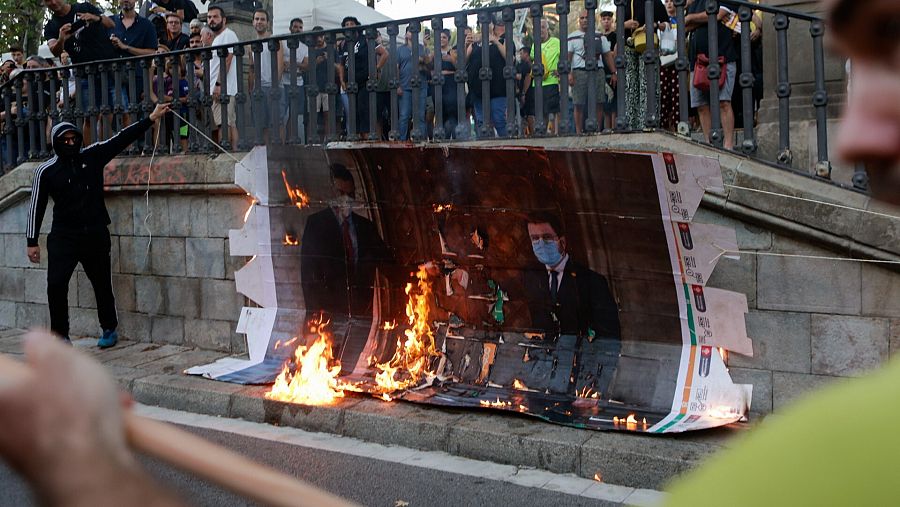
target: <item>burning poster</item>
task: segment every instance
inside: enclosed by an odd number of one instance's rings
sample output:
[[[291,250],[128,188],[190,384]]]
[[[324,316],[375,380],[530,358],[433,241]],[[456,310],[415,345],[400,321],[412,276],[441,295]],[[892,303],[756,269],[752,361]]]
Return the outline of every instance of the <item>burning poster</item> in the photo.
[[[751,389],[731,382],[725,362],[728,352],[752,354],[743,319],[746,297],[704,286],[716,263],[737,246],[733,230],[691,222],[705,189],[722,186],[717,162],[692,156],[515,147],[420,147],[348,144],[317,151],[300,147],[276,147],[253,151],[254,168],[238,180],[257,201],[243,230],[231,232],[232,253],[255,256],[236,276],[237,289],[264,308],[245,308],[240,325],[249,332],[251,361],[226,360],[187,371],[237,383],[275,383],[270,398],[311,404],[331,401],[349,390],[420,403],[514,411],[577,427],[672,433],[724,424],[747,416]],[[262,322],[251,332],[249,321]]]

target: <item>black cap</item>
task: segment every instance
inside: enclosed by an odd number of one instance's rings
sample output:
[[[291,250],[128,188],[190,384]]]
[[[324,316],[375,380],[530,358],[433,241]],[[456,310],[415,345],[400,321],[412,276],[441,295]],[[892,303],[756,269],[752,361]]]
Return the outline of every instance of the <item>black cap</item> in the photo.
[[[612,11],[604,10],[605,11],[601,11],[600,16],[601,17],[611,17],[614,15]]]

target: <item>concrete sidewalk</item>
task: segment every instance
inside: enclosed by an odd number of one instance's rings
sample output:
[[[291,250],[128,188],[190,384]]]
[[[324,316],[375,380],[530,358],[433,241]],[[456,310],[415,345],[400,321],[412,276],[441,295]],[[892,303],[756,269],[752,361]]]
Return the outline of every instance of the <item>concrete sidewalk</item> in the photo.
[[[226,354],[177,346],[123,341],[113,348],[102,351],[96,347],[96,338],[73,341],[75,347],[101,361],[125,390],[139,403],[190,412],[266,423],[346,436],[377,443],[433,451],[443,451],[453,455],[498,463],[537,468],[557,473],[572,473],[589,479],[598,472],[606,483],[638,488],[661,489],[671,479],[699,464],[747,429],[748,425],[740,424],[718,429],[679,435],[654,436],[616,432],[599,432],[559,426],[524,416],[487,411],[456,410],[398,402],[386,402],[353,393],[335,406],[310,407],[263,399],[268,386],[242,386],[185,375],[181,372],[189,367],[214,361]],[[0,329],[0,353],[21,354],[22,329]]]

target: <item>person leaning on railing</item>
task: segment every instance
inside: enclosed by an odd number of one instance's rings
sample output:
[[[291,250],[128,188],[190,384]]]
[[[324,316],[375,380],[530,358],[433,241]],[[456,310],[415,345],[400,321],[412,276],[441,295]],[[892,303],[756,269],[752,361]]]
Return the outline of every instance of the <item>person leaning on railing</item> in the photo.
[[[721,122],[724,134],[723,147],[730,150],[734,148],[734,115],[731,102],[737,71],[738,48],[732,36],[732,31],[721,22],[729,16],[728,8],[720,7],[717,17],[717,43],[720,60],[724,58],[725,66],[722,70],[726,76],[725,84],[719,88],[719,102],[721,110]],[[687,8],[685,18],[685,29],[692,32],[689,57],[692,72],[695,71],[698,55],[708,55],[709,49],[708,18],[706,11],[707,0],[695,0]],[[710,106],[711,102],[710,91],[703,92],[694,86],[694,79],[691,79],[690,98],[692,107],[696,107],[707,142],[710,142],[711,128],[711,117]]]
[[[645,2],[641,0],[631,0],[625,7],[625,19],[624,23],[626,42],[624,50],[625,61],[626,95],[626,128],[633,130],[643,130],[645,126],[645,117],[648,93],[653,93],[659,96],[659,87],[648,91],[643,55],[635,47],[633,41],[635,32],[644,29],[646,37],[652,37],[657,28],[667,28],[668,15],[663,4],[659,0],[654,0],[653,18],[655,25],[650,30],[646,30]],[[654,103],[659,104],[658,100]]]
[[[555,118],[560,111],[559,76],[557,68],[560,56],[560,42],[558,38],[551,36],[547,18],[542,18],[540,23],[541,27],[540,39],[542,64],[544,71],[542,79],[542,92],[543,120],[548,133],[555,134],[557,130]],[[530,74],[526,79],[526,87],[534,88],[536,83]],[[528,117],[529,131],[534,132],[534,113]],[[533,47],[529,57],[534,58],[534,51]],[[536,107],[531,110],[536,112]]]

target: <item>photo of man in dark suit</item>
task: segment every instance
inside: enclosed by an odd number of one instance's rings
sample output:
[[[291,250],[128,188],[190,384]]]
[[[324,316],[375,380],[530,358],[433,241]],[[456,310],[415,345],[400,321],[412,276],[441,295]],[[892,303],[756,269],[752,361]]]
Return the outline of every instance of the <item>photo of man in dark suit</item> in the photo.
[[[529,379],[533,384],[541,377],[546,377],[546,381],[541,381],[551,392],[573,394],[607,396],[617,367],[620,348],[620,326],[617,305],[605,277],[572,259],[567,249],[566,232],[560,219],[552,213],[536,213],[527,218],[527,229],[533,252],[541,266],[524,271],[524,289],[533,329],[544,331],[544,341],[555,343],[552,351],[535,350],[529,354],[534,361]]]
[[[533,328],[544,330],[548,339],[563,334],[580,335],[591,340],[595,337],[619,339],[620,331],[617,304],[610,291],[606,278],[571,258],[567,250],[566,236],[561,221],[550,213],[539,213],[529,217],[527,223],[528,232],[534,254],[543,269],[528,269],[525,276],[525,289]]]
[[[333,163],[330,167],[334,192],[328,202],[329,207],[308,217],[301,240],[301,281],[306,309],[310,312],[324,311],[335,316],[360,317],[372,317],[373,291],[377,267],[392,262],[392,256],[372,221],[353,211],[356,202],[356,191],[353,176],[344,165]]]

